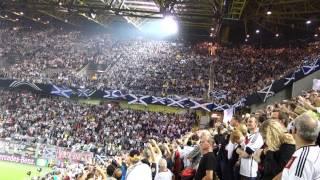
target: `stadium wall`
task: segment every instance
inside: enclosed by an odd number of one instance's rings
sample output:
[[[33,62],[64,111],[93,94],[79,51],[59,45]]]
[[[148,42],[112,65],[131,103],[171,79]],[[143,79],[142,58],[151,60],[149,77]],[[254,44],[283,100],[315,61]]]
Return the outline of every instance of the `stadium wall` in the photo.
[[[320,79],[320,71],[318,71],[314,73],[301,79],[300,80],[293,83],[292,90],[292,97],[295,97],[300,95],[304,92],[302,91],[308,91],[312,89],[313,83],[313,79]]]

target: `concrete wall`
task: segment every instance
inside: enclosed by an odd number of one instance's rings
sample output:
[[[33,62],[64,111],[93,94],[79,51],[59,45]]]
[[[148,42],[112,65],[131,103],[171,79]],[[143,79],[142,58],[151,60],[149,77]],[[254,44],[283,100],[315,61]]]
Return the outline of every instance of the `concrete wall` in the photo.
[[[292,87],[292,97],[294,97],[298,96],[302,94],[302,91],[307,91],[312,89],[313,81],[313,79],[320,79],[320,71],[317,71],[310,75],[301,79],[300,80],[295,82]]]

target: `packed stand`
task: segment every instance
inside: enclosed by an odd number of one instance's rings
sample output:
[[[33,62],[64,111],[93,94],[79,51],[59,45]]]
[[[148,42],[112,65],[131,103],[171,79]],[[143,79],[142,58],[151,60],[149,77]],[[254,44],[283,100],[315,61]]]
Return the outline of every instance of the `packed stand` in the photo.
[[[244,45],[236,48],[219,47],[216,52],[218,58],[215,59],[213,68],[214,74],[214,87],[224,90],[229,92],[226,99],[227,102],[234,102],[239,100],[240,98],[245,97],[264,88],[265,86],[270,84],[273,80],[277,80],[294,71],[303,64],[310,63],[320,58],[319,42],[315,42],[307,45],[306,48],[283,48],[259,49],[249,46]]]
[[[181,137],[175,137],[171,140],[167,139],[165,141],[149,136],[142,149],[136,144],[132,146],[129,153],[123,151],[112,158],[110,157],[104,162],[98,162],[94,164],[72,165],[66,168],[56,170],[46,175],[46,179],[57,177],[69,179],[115,179],[134,180],[138,179],[151,180],[179,180],[192,179],[196,180],[209,179],[235,180],[246,179],[261,179],[265,180],[274,179],[292,180],[299,179],[318,179],[320,175],[320,125],[319,118],[320,96],[318,92],[312,91],[301,96],[275,104],[251,114],[235,115],[228,123],[224,123],[221,116],[214,116],[206,129],[190,131]],[[64,109],[64,104],[59,109]],[[113,140],[119,139],[113,136]]]
[[[168,114],[119,109],[115,104],[114,108],[107,104],[97,105],[89,105],[61,99],[54,97],[44,97],[30,93],[2,91],[1,89],[0,94],[0,138],[15,141],[25,141],[35,143],[39,143],[71,148],[77,150],[91,151],[92,152],[109,156],[115,156],[134,148],[143,149],[149,139],[154,139],[160,142],[163,142],[178,138],[190,130],[196,119],[195,113],[175,114]]]
[[[179,43],[172,43],[163,41],[141,40],[114,40],[108,34],[90,35],[82,34],[76,31],[66,32],[58,30],[34,31],[13,31],[9,29],[2,29],[0,32],[0,58],[14,65],[7,67],[3,67],[0,71],[0,77],[10,78],[41,83],[52,83],[60,85],[67,85],[73,87],[85,87],[89,88],[122,90],[131,93],[150,95],[159,95],[174,94],[186,96],[201,97],[205,96],[208,88],[210,59],[209,55],[200,55],[192,51],[191,46],[184,45]],[[79,71],[89,63],[106,65],[106,69],[98,71],[94,74],[86,74]]]

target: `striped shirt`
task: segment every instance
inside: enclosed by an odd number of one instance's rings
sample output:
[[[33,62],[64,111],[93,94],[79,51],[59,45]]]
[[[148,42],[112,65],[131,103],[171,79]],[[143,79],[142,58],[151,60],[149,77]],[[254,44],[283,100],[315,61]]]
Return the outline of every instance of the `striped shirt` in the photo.
[[[320,147],[315,145],[309,145],[311,146],[306,146],[302,147],[295,151],[290,160],[289,160],[282,173],[282,180],[320,180]]]

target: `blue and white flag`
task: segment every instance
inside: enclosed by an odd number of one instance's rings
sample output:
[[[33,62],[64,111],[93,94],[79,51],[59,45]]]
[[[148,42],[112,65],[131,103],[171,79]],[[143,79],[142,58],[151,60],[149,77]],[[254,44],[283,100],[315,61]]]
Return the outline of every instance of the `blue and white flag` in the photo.
[[[158,97],[152,96],[152,104],[159,104],[166,105],[166,102],[167,98],[166,97],[162,98],[164,97]]]
[[[72,89],[71,89],[64,87],[59,87],[55,85],[52,85],[52,87],[51,94],[59,96],[64,96],[62,97],[70,98],[70,97],[73,93]]]
[[[105,93],[106,94],[102,97],[106,98],[113,99],[119,98],[122,98],[123,96],[122,92],[119,90],[108,90],[104,91]]]
[[[203,104],[199,103],[196,101],[190,99],[189,101],[194,104],[192,105],[194,106],[189,107],[192,109],[202,108],[203,109],[209,112],[210,112],[210,110],[207,106],[213,103],[205,103]]]
[[[214,90],[216,91],[211,91],[209,94],[209,96],[214,98],[218,100],[221,99],[226,99],[227,97],[230,93],[230,92],[223,90]]]
[[[185,108],[184,103],[185,101],[189,101],[189,98],[185,98],[177,99],[167,98],[168,102],[168,105],[166,106],[174,106],[178,107]]]
[[[212,110],[215,111],[223,111],[230,108],[230,105],[228,104],[214,104],[214,106]]]
[[[77,88],[78,93],[78,97],[86,97],[87,98],[93,95],[96,91],[97,90],[93,90],[82,88],[78,89]]]
[[[314,62],[308,65],[306,65],[302,66],[302,70],[304,74],[304,75],[308,75],[309,74],[318,68],[320,66],[316,63],[318,63],[318,61],[314,61]]]
[[[273,80],[272,83],[269,85],[263,88],[263,89],[257,92],[263,96],[263,102],[266,102],[266,99],[274,95],[276,93],[272,91],[272,87],[274,82]]]
[[[150,96],[142,96],[130,94],[129,93],[126,97],[126,98],[128,102],[128,104],[141,104],[147,106],[148,106],[148,100],[152,97]]]

